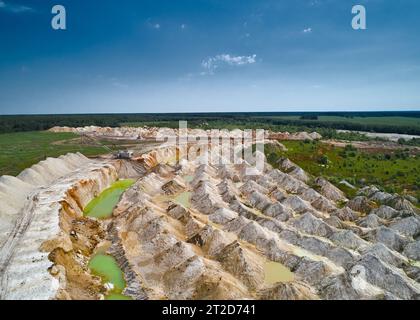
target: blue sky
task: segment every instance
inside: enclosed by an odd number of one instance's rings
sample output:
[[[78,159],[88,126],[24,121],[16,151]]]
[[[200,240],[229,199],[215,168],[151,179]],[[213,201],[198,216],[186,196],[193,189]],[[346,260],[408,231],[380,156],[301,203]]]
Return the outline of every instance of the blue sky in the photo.
[[[367,0],[363,1],[331,0],[129,0],[122,1],[41,0],[0,0],[0,114],[35,113],[182,112],[263,111],[293,111],[420,110],[420,2],[416,0]],[[51,7],[56,4],[63,4],[67,11],[67,31],[56,31],[51,28]],[[367,11],[367,30],[356,31],[351,28],[351,7],[356,4],[364,4]]]

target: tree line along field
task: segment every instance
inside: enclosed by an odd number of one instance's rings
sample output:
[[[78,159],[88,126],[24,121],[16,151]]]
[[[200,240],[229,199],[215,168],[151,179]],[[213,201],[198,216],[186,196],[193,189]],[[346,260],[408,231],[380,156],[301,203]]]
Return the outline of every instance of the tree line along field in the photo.
[[[420,127],[420,118],[414,117],[390,116],[381,116],[383,117],[371,116],[366,117],[347,115],[349,116],[338,116],[320,115],[316,115],[311,118],[309,114],[306,121],[312,122],[331,123],[336,123],[336,122],[368,126],[382,126],[386,127],[390,126],[405,127]],[[300,120],[305,121],[305,116],[274,116],[273,119],[279,119],[295,121]]]
[[[54,126],[64,126],[77,127],[94,125],[112,127],[125,126],[157,126],[178,127],[178,120],[187,120],[190,127],[205,128],[228,128],[250,129],[257,128],[271,129],[275,131],[286,131],[317,130],[340,129],[347,130],[420,135],[420,110],[412,112],[335,112],[323,113],[305,112],[267,113],[194,113],[184,114],[180,113],[168,114],[116,114],[52,115],[20,115],[0,116],[0,133],[46,130]]]
[[[227,118],[207,117],[200,118],[194,117],[187,119],[190,127],[209,129],[219,129],[223,128],[230,129],[248,129],[261,128],[270,129],[274,131],[287,131],[291,132],[302,131],[316,131],[321,133],[331,129],[338,130],[362,131],[384,133],[396,133],[403,134],[420,135],[420,113],[403,113],[403,115],[393,115],[393,113],[388,115],[367,115],[361,116],[356,113],[348,113],[340,115],[328,115],[320,114],[305,113],[294,115],[279,115],[275,114],[269,115],[250,114],[246,115],[239,114]],[[126,122],[120,124],[127,126],[137,126],[150,125],[150,122],[139,121],[137,122]],[[165,119],[166,125],[170,127],[178,126],[178,122]]]
[[[317,141],[281,141],[287,147],[288,151],[284,151],[272,145],[266,145],[265,153],[270,164],[278,167],[277,163],[280,158],[286,157],[300,166],[306,171],[315,176],[323,176],[340,188],[349,196],[354,196],[355,190],[340,184],[343,179],[358,188],[367,185],[374,184],[388,192],[413,195],[420,199],[420,154],[411,154],[407,151],[402,150],[389,153],[371,153],[367,151],[359,151],[350,146],[343,148],[337,147]]]

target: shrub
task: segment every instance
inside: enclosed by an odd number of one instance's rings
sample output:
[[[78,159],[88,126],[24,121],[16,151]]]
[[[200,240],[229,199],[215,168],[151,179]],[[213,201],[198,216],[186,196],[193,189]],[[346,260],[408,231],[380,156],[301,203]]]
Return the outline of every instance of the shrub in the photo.
[[[325,165],[327,165],[329,163],[329,159],[326,155],[322,155],[318,160],[318,163]]]

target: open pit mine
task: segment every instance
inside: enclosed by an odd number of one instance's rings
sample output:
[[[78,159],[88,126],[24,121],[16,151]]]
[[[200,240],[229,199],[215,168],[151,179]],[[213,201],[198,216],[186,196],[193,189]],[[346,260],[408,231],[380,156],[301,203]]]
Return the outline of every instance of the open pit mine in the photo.
[[[25,170],[16,177],[4,176],[0,177],[0,299],[13,299],[262,299],[285,300],[316,299],[420,299],[420,222],[418,208],[400,195],[384,193],[373,185],[359,190],[355,198],[347,199],[343,192],[322,177],[313,177],[288,159],[282,159],[275,169],[265,162],[263,174],[253,175],[245,174],[252,163],[213,165],[179,157],[178,150],[157,147],[128,159],[116,159],[108,155],[89,160],[81,154],[69,154],[56,158],[49,158]],[[127,128],[54,128],[53,131],[83,133],[119,138],[145,139],[153,138],[156,130]],[[319,139],[315,134],[302,133],[302,138]]]

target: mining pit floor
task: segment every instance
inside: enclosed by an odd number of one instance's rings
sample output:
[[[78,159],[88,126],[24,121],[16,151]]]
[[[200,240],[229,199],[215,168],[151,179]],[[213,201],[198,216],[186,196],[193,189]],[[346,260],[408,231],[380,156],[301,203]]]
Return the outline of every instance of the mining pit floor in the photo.
[[[69,154],[56,159],[50,158],[24,171],[17,177],[0,177],[0,299],[152,299],[264,299],[283,300],[322,299],[420,299],[420,222],[418,208],[402,196],[384,193],[374,186],[362,188],[354,199],[347,199],[341,191],[323,178],[313,177],[287,159],[281,162],[278,169],[273,169],[267,162],[262,175],[246,175],[250,164],[224,165],[201,164],[198,160],[179,160],[176,151],[157,148],[133,160],[117,160],[110,158],[89,159],[80,154]]]

